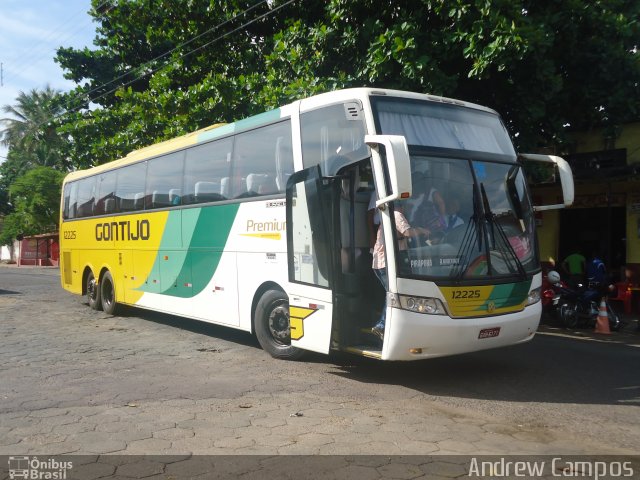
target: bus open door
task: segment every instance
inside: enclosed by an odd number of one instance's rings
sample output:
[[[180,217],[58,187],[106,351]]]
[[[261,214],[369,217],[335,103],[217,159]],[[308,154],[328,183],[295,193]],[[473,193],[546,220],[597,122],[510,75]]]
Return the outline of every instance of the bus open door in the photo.
[[[327,354],[330,348],[333,314],[333,267],[330,230],[327,219],[326,203],[323,198],[327,195],[323,188],[320,167],[316,166],[295,173],[288,182],[287,193],[287,242],[289,277],[287,292],[289,297],[291,345],[298,348]]]

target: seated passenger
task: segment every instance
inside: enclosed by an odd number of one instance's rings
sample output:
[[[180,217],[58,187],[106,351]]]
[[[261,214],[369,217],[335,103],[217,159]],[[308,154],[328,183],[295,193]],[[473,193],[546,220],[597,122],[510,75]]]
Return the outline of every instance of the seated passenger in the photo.
[[[445,214],[445,203],[442,196],[434,186],[432,180],[419,171],[413,174],[413,193],[411,202],[413,206],[409,208],[408,218],[411,223],[426,228],[432,232],[441,231],[446,229]]]
[[[449,231],[459,226],[464,224],[464,219],[459,216],[460,206],[459,200],[455,198],[450,198],[446,205],[446,215],[445,219],[446,223],[446,230]]]

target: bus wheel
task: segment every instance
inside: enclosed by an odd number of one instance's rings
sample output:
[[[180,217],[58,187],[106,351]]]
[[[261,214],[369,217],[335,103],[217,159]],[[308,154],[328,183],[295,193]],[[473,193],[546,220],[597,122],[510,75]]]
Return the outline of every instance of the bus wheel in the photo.
[[[100,283],[100,291],[102,308],[104,312],[110,315],[116,315],[117,307],[115,291],[115,287],[112,276],[108,270],[104,274]]]
[[[289,307],[288,300],[284,292],[277,290],[268,290],[261,297],[256,307],[254,320],[256,336],[262,348],[274,358],[294,360],[302,357],[304,351],[291,346],[289,315]]]
[[[86,281],[86,294],[89,306],[94,310],[98,310],[102,309],[101,297],[100,292],[100,287],[97,283],[94,275],[92,271],[89,271]]]

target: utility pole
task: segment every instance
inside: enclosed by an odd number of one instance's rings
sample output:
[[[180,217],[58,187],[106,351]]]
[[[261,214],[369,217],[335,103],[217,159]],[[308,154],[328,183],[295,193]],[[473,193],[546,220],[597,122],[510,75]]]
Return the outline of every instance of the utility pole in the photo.
[[[0,87],[4,86],[3,85],[3,63],[0,62]]]

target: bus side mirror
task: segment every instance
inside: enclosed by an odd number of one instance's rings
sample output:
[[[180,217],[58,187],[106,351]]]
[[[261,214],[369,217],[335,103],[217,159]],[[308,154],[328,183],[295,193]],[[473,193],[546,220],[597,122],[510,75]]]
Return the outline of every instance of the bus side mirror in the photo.
[[[563,203],[550,205],[534,206],[534,211],[540,211],[558,209],[571,206],[574,200],[574,183],[571,168],[567,162],[560,157],[551,155],[531,154],[520,154],[518,159],[537,162],[552,163],[557,167],[559,174],[563,195]]]
[[[412,190],[410,160],[408,147],[404,136],[390,135],[365,135],[365,143],[374,150],[373,163],[374,175],[377,189],[380,197],[376,202],[376,207],[398,199],[407,199],[411,197]],[[380,149],[381,145],[385,147],[386,159],[386,172]],[[384,179],[388,178],[388,184]]]

